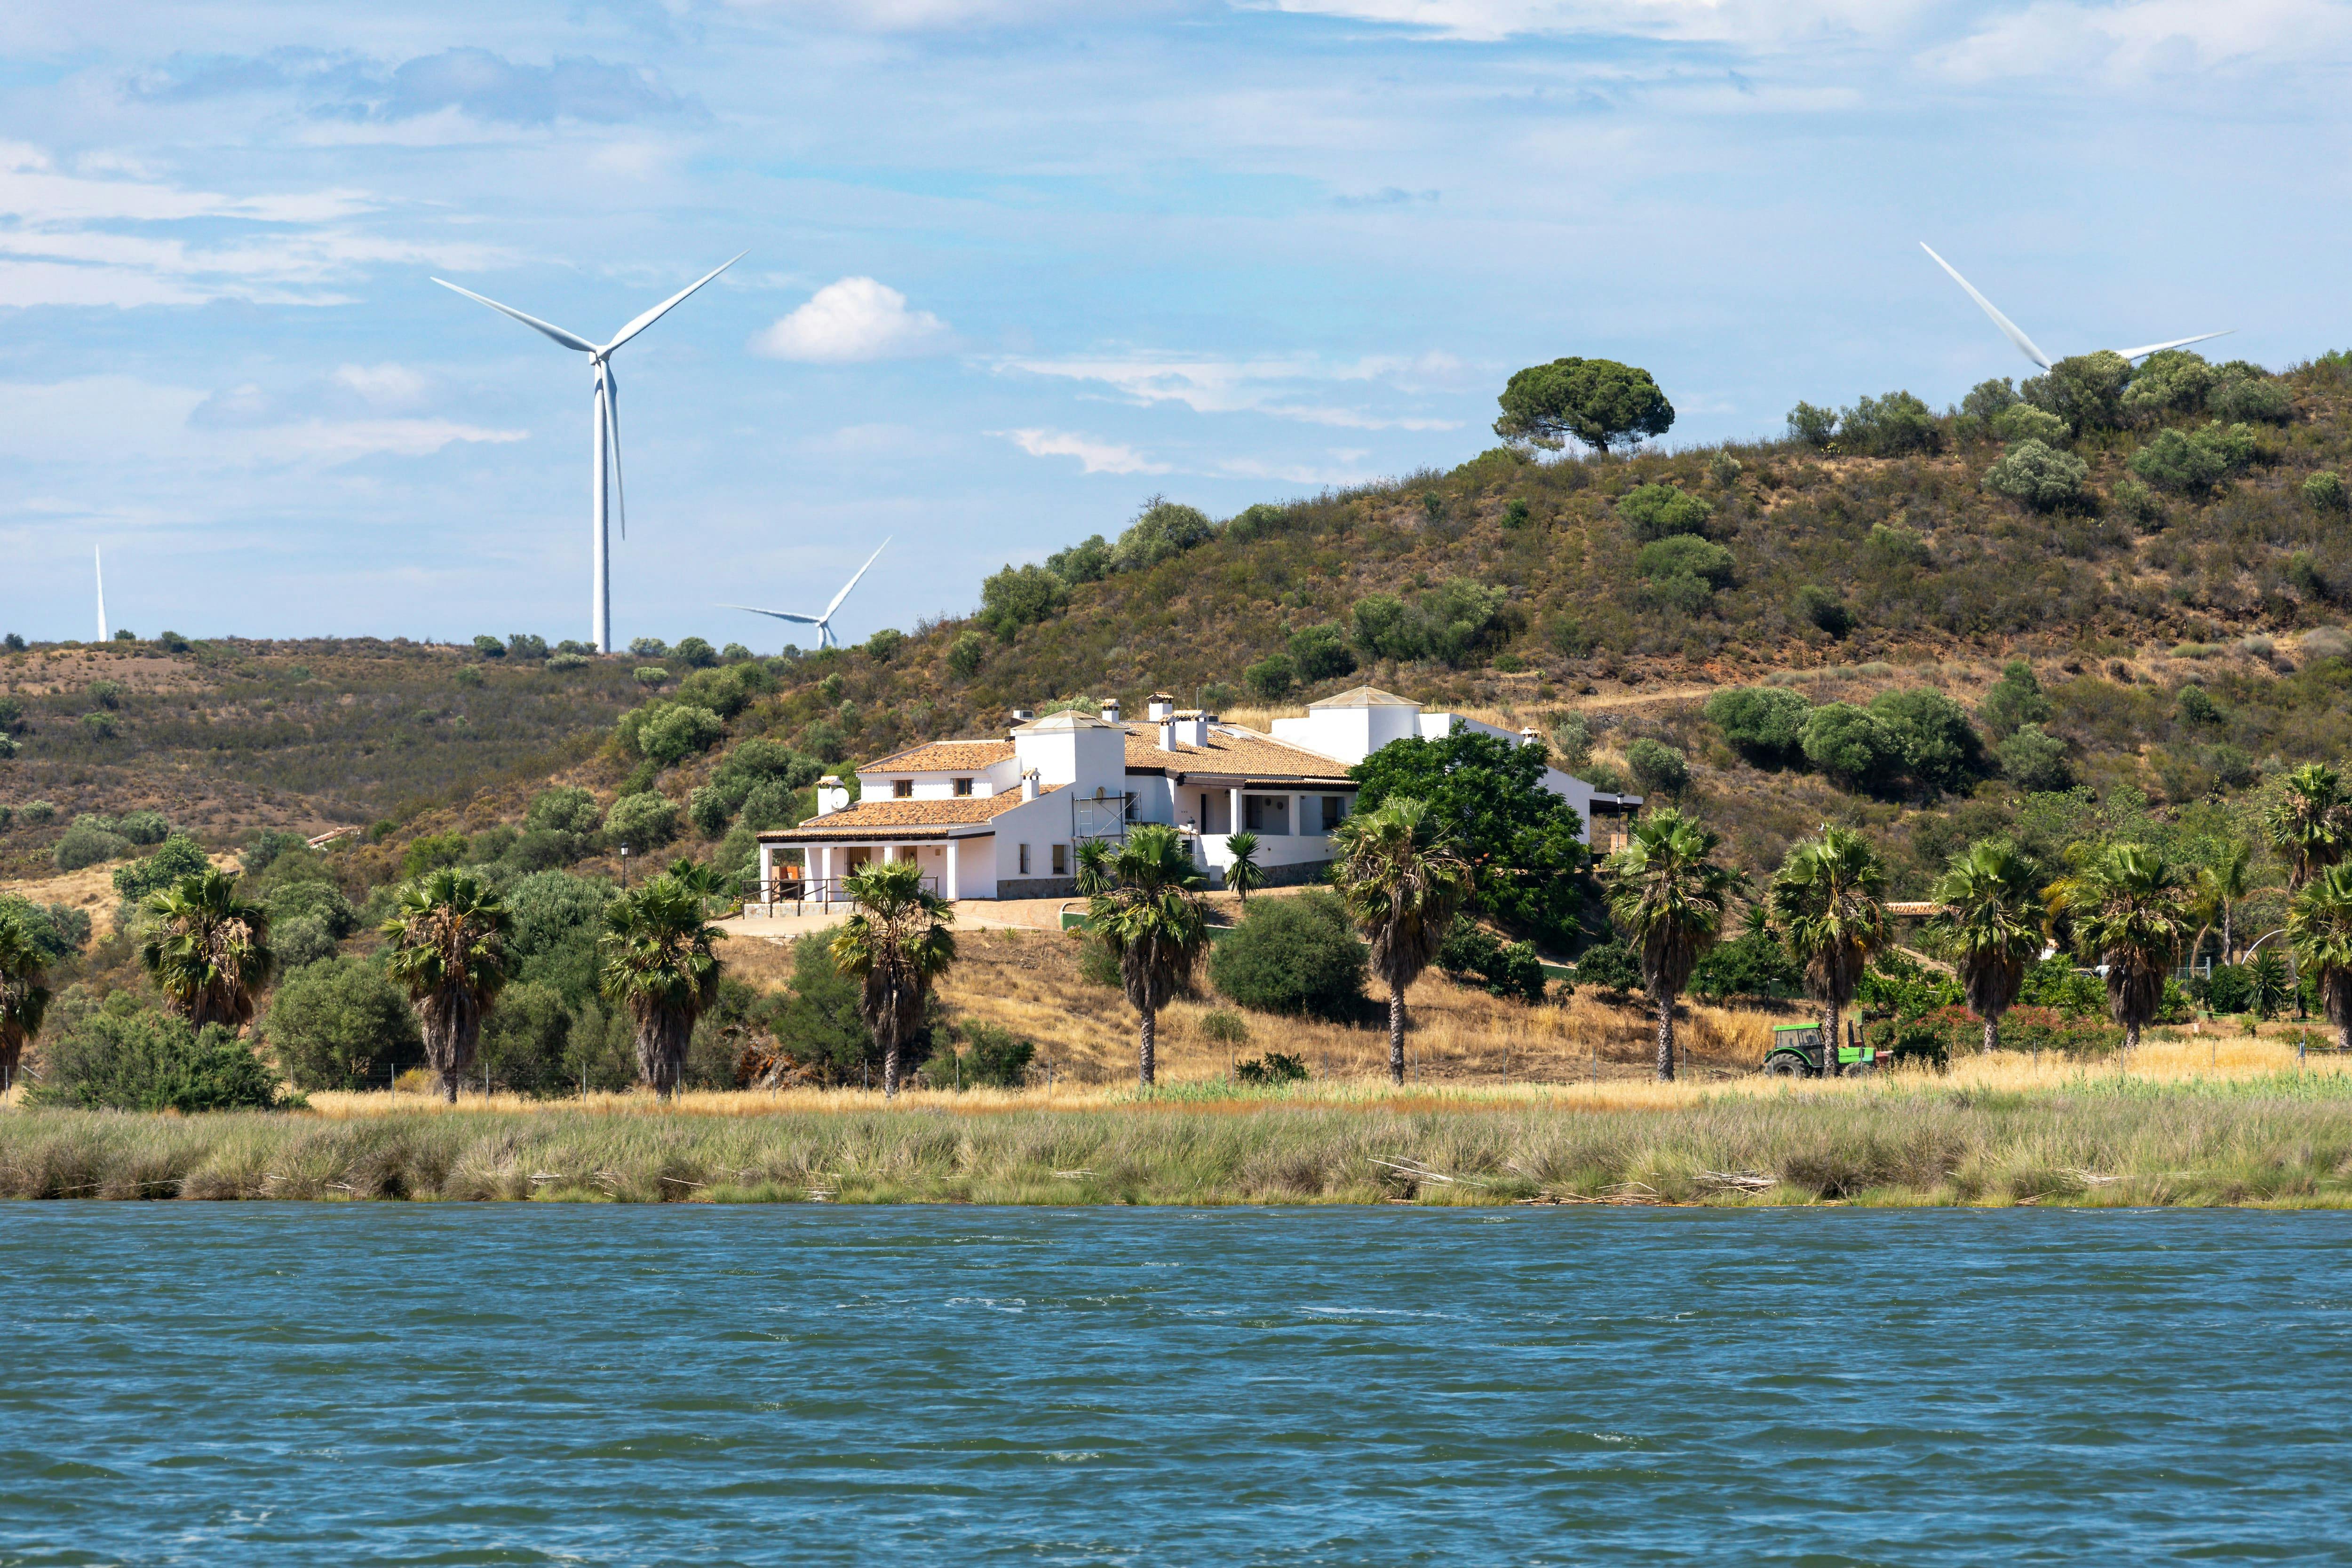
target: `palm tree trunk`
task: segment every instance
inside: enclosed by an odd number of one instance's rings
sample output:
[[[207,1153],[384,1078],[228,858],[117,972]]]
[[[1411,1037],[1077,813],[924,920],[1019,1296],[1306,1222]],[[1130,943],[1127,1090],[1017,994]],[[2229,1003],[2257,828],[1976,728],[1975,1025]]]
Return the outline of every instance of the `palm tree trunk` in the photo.
[[[1390,1072],[1392,1084],[1401,1086],[1404,1082],[1404,1040],[1406,1025],[1405,988],[1392,979],[1390,988],[1389,1012],[1390,1036]]]
[[[2141,1026],[2137,1021],[2126,1022],[2122,1054],[2123,1062],[2127,1063],[2130,1057],[2140,1042]]]
[[[1674,1023],[1673,1019],[1674,998],[1670,996],[1658,1000],[1656,1038],[1657,1049],[1656,1074],[1660,1082],[1673,1081],[1675,1075]]]
[[[2225,900],[2222,904],[2222,921],[2224,942],[2223,960],[2225,964],[2233,962],[2234,948],[2231,906]]]
[[[895,1036],[886,1045],[884,1053],[883,1076],[886,1100],[894,1098],[898,1090],[900,1067],[900,1050]]]
[[[1139,1083],[1140,1087],[1148,1088],[1154,1085],[1156,1079],[1156,1009],[1139,1009]]]
[[[1821,1075],[1825,1079],[1838,1076],[1838,1053],[1841,1043],[1842,1009],[1841,1004],[1834,1000],[1828,1002]]]
[[[1982,1052],[1989,1055],[1999,1049],[1998,1024],[1998,1014],[1988,1012],[1984,1018]]]

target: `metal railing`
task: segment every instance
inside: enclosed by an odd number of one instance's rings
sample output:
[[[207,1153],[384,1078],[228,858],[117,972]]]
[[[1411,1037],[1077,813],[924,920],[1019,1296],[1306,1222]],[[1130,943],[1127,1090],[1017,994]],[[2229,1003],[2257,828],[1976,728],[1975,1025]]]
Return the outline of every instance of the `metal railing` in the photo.
[[[754,873],[746,877],[745,914],[751,915],[770,913],[776,905],[790,904],[795,914],[803,913],[810,903],[824,907],[851,902],[847,890],[848,877],[816,877],[781,873],[763,881]],[[938,876],[928,874],[919,878],[923,888],[936,896],[940,892]]]

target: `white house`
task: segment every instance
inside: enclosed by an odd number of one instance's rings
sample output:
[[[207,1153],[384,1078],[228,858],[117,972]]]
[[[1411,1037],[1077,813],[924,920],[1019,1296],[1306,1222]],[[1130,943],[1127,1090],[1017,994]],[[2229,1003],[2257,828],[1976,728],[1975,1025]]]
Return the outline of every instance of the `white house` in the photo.
[[[1067,896],[1074,892],[1076,846],[1089,839],[1119,839],[1134,822],[1174,825],[1192,846],[1195,862],[1218,882],[1232,862],[1229,836],[1244,830],[1258,835],[1257,863],[1274,884],[1315,880],[1331,857],[1328,835],[1351,810],[1356,788],[1347,770],[1388,741],[1416,734],[1441,736],[1465,725],[1517,741],[1521,737],[1365,687],[1310,706],[1307,718],[1276,721],[1271,737],[1152,695],[1145,723],[1124,722],[1114,700],[1097,716],[1069,711],[1015,725],[1004,739],[952,740],[917,746],[858,768],[859,800],[833,776],[819,783],[817,815],[796,826],[759,834],[762,901],[835,898],[843,878],[870,861],[916,861],[939,894],[951,899]],[[1546,784],[1576,807],[1587,824],[1628,817],[1640,800],[1598,794],[1587,784],[1550,768]],[[779,865],[779,852],[800,850],[803,870]]]

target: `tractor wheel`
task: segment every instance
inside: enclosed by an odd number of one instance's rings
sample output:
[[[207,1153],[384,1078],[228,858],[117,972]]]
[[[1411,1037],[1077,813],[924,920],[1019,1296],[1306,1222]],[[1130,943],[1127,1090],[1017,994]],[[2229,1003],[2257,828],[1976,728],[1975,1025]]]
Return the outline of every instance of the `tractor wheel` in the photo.
[[[1789,1078],[1810,1076],[1810,1066],[1801,1057],[1792,1052],[1780,1052],[1768,1057],[1762,1068],[1763,1075]]]
[[[1841,1070],[1841,1075],[1848,1078],[1874,1076],[1876,1072],[1876,1062],[1870,1061],[1863,1061],[1846,1064]]]

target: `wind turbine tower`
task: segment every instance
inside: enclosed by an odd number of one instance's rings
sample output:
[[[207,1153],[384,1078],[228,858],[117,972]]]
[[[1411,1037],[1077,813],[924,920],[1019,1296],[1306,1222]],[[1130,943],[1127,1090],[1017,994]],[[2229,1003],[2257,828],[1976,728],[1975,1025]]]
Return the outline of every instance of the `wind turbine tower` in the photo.
[[[601,345],[505,305],[436,277],[431,280],[530,327],[564,347],[589,355],[593,386],[592,419],[593,476],[592,481],[592,640],[598,653],[611,652],[608,516],[617,514],[625,538],[625,514],[617,417],[617,383],[610,361],[614,351],[747,254],[739,255],[625,325],[610,340]]]
[[[819,648],[838,646],[838,640],[831,628],[830,620],[891,541],[886,538],[885,541],[835,597],[821,614],[813,615],[802,612],[782,612],[741,605],[729,604],[720,607],[738,609],[787,622],[810,625],[817,630]]]
[[[2013,322],[1929,246],[1921,241],[1921,248],[1968,294],[2006,337],[2029,360],[2044,371],[2052,368],[2053,361]],[[2235,329],[2225,329],[2144,346],[2112,350],[2128,361],[2134,361],[2157,352],[2225,335]]]
[[[99,643],[102,644],[111,640],[111,632],[109,627],[103,593],[102,549],[94,544],[94,566],[96,577],[96,608]]]

